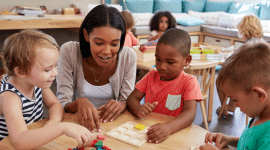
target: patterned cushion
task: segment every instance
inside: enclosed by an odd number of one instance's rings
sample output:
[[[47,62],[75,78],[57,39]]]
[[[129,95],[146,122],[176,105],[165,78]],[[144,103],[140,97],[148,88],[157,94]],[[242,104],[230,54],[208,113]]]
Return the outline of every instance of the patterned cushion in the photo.
[[[265,32],[269,33],[270,31],[270,20],[261,20],[261,23],[263,28],[263,32]]]
[[[218,20],[218,16],[221,14],[223,14],[226,12],[205,12],[203,13],[190,10],[189,9],[188,13],[190,16],[199,18],[200,19],[205,21],[205,24],[212,25],[217,25]]]
[[[230,28],[237,28],[237,26],[238,22],[242,19],[241,18],[245,16],[245,14],[234,14],[222,13],[224,14],[219,14],[218,17],[217,26],[225,27]]]
[[[176,20],[178,20],[182,18],[192,17],[186,13],[172,13],[172,14],[175,19]]]
[[[153,13],[132,13],[133,19],[134,17],[135,24],[136,26],[143,25],[149,25],[149,23],[153,15]]]

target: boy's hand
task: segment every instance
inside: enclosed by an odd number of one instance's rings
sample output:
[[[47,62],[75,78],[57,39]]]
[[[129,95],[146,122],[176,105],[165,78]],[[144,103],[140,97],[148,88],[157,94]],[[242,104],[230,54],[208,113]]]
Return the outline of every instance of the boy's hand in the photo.
[[[171,133],[170,134],[170,130],[169,130],[167,125],[163,123],[159,123],[154,125],[149,128],[147,133],[145,134],[147,134],[147,138],[149,143],[160,143],[164,141],[164,140],[168,138]]]
[[[205,137],[205,143],[211,142],[209,143],[211,143],[215,142],[215,146],[219,149],[221,149],[228,145],[230,141],[230,138],[227,136],[223,134],[219,133],[212,133],[208,132]]]
[[[207,143],[203,146],[198,147],[201,149],[199,150],[218,150],[218,148],[213,145],[209,143]]]
[[[80,148],[90,145],[92,141],[92,135],[90,131],[86,128],[77,124],[73,123],[64,122],[63,125],[64,127],[63,128],[64,134],[77,140],[78,144],[78,148]]]
[[[158,104],[158,102],[155,102],[151,104],[152,103],[145,102],[147,103],[145,103],[138,108],[137,112],[137,116],[140,118],[144,117],[150,114],[153,110]]]

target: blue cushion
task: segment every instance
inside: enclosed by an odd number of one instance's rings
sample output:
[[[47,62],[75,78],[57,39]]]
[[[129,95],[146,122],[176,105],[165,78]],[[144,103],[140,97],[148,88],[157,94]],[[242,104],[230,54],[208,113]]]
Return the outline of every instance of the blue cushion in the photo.
[[[176,21],[178,24],[185,26],[196,26],[200,25],[205,24],[205,21],[195,17],[189,17],[185,18],[182,18]]]
[[[203,0],[189,1],[183,0],[183,11],[184,13],[188,13],[188,10],[191,10],[199,12],[203,12],[204,10],[205,5],[205,1]]]
[[[154,0],[154,12],[159,11],[170,11],[172,13],[182,13],[182,0]]]
[[[153,8],[154,0],[125,0],[125,6],[123,0],[119,0],[119,4],[123,7],[124,10],[128,8],[128,10],[129,10],[134,13],[153,13]]]
[[[260,17],[260,20],[270,20],[270,2],[263,2],[265,3],[261,3],[260,15],[259,19]]]
[[[258,16],[259,15],[260,5],[261,4],[250,4],[242,3],[232,2],[229,9],[228,13],[237,14],[254,14]]]
[[[228,12],[230,4],[231,4],[231,1],[225,2],[213,2],[207,1],[206,4],[205,8],[205,12],[214,12],[221,11]]]

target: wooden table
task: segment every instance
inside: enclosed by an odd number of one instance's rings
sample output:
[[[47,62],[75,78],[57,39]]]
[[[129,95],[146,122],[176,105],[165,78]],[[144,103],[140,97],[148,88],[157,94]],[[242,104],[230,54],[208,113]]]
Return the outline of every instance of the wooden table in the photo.
[[[191,146],[197,146],[204,145],[204,140],[207,130],[204,129],[196,125],[192,124],[192,125],[188,127],[169,136],[170,137],[160,144],[146,143],[139,147],[136,147],[119,141],[114,139],[107,136],[107,140],[105,140],[103,145],[107,146],[113,150],[153,150],[157,149],[162,150],[189,150]],[[127,110],[121,114],[115,121],[106,123],[106,124],[101,123],[101,134],[105,135],[104,134],[109,131],[123,124],[128,121],[139,123],[149,127],[154,124],[166,122],[174,118],[173,117],[161,114],[156,113],[152,113],[148,116],[141,119],[135,116]],[[65,135],[62,135],[56,139],[37,149],[40,150],[50,150],[55,149],[62,150],[66,150],[69,148],[75,148],[77,144],[76,140]],[[6,136],[0,143],[0,149],[7,150],[13,150],[10,138]],[[63,122],[71,122],[78,123],[77,116],[74,114],[68,113],[64,114]],[[44,119],[34,123],[28,126],[28,129],[34,129],[42,127],[48,119]],[[86,147],[85,150],[89,150],[94,149],[90,147]],[[96,140],[96,135],[99,133],[94,133],[94,137]]]
[[[76,29],[80,28],[82,22],[84,18],[84,16],[76,15],[45,15],[45,18],[47,19],[43,19],[23,20],[0,20],[0,30],[12,30],[29,29],[33,29],[31,28],[38,29],[52,29],[61,28]],[[11,17],[13,16],[12,14]]]

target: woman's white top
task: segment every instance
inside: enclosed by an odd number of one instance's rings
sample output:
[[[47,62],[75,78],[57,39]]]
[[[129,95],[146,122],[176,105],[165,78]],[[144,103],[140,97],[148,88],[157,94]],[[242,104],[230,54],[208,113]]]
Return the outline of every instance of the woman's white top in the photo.
[[[107,103],[110,99],[114,99],[115,101],[114,91],[112,86],[111,83],[106,84],[101,86],[96,86],[89,83],[84,79],[84,84],[83,88],[84,96],[89,99],[92,104],[97,108]]]

